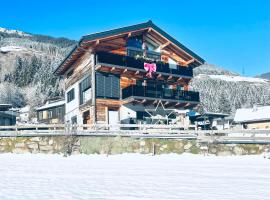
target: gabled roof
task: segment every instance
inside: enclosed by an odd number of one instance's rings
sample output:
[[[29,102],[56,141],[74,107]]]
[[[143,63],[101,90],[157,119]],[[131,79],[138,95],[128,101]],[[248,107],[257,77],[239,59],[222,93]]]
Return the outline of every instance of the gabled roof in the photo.
[[[78,48],[83,42],[97,40],[101,38],[108,37],[116,35],[134,31],[138,30],[143,29],[151,28],[157,32],[165,38],[170,41],[178,47],[193,57],[201,63],[205,63],[205,60],[189,49],[171,36],[157,26],[150,20],[147,22],[129,26],[119,28],[101,32],[91,34],[83,36],[79,41],[77,45],[71,51],[68,55],[62,62],[55,71],[54,73],[58,75],[61,70],[61,65],[63,65],[69,58]]]
[[[12,104],[0,104],[0,111],[5,111],[11,108],[12,106]]]
[[[241,123],[248,122],[265,121],[270,121],[270,106],[260,106],[252,108],[247,108],[237,109],[236,112],[234,119],[235,122],[239,122]]]
[[[36,111],[39,111],[48,109],[56,107],[63,106],[65,105],[65,100],[60,100],[62,101],[51,102],[53,103],[48,103],[40,107],[36,108]]]

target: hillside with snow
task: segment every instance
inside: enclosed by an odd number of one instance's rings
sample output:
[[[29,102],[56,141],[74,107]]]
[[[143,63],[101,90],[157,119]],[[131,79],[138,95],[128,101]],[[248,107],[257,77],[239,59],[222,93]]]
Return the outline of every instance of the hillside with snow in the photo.
[[[62,95],[63,91],[63,85],[58,77],[53,76],[53,72],[55,68],[61,61],[75,44],[77,42],[75,41],[63,38],[55,38],[48,36],[39,35],[22,32],[23,31],[4,29],[6,28],[0,28],[0,103],[8,102],[11,103],[15,106],[21,107],[27,104],[34,106],[42,104],[45,99],[51,96]]]
[[[270,80],[270,72],[266,73],[256,76],[259,78],[262,78]]]
[[[200,92],[201,101],[204,106],[206,111],[217,112],[221,112],[234,114],[237,108],[251,107],[255,104],[266,105],[270,105],[270,81],[266,79],[260,78],[248,77],[244,77],[215,66],[206,64],[195,69],[195,75],[192,81],[191,86],[193,89]],[[206,68],[210,65],[210,69]]]
[[[31,34],[27,34],[27,33],[21,31],[8,29],[0,27],[0,32],[2,33],[11,34],[23,37],[31,37]]]

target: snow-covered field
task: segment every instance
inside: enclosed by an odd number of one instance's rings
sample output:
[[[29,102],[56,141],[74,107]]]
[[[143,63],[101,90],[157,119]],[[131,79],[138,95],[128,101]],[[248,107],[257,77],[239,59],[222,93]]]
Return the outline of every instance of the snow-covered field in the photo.
[[[116,155],[107,157],[102,155],[84,155],[72,156],[65,158],[60,155],[0,154],[0,200],[17,199],[25,199],[29,200],[33,199],[48,200],[55,199],[59,200],[80,199],[115,199],[119,200],[148,199],[154,200],[161,199],[218,200],[222,199],[248,200],[252,199],[257,200],[263,200],[270,199],[270,160],[262,158],[264,156],[241,156],[223,157],[191,155],[187,154],[183,155],[167,155],[157,156],[130,154],[122,155]]]

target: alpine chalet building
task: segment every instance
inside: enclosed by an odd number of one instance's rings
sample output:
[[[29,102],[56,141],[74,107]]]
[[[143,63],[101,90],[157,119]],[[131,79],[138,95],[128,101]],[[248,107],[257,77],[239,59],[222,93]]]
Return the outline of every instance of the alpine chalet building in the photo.
[[[203,59],[158,27],[151,21],[148,22],[83,36],[80,40],[77,45],[56,69],[54,74],[65,77],[65,98],[66,102],[65,115],[65,121],[69,123],[86,124],[103,123],[107,124],[126,123],[171,123],[176,124],[181,122],[181,117],[185,110],[191,109],[199,104],[199,92],[189,91],[189,83],[193,76],[193,69],[205,62]]]

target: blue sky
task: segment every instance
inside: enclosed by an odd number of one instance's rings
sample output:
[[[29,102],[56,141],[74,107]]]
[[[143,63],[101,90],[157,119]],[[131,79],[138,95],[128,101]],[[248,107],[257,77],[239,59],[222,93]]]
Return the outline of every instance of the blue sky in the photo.
[[[21,30],[26,32],[49,35],[57,37],[65,37],[78,40],[81,36],[86,34],[138,23],[146,21],[150,19],[157,25],[195,52],[205,59],[208,63],[212,63],[233,71],[250,76],[266,72],[270,72],[270,0],[226,0],[222,1],[212,0],[188,0],[162,1],[158,0],[114,1],[97,0],[99,1],[67,0],[48,0],[44,1],[30,0],[13,0],[9,1],[1,1],[0,5],[1,9],[0,16],[0,27]]]

